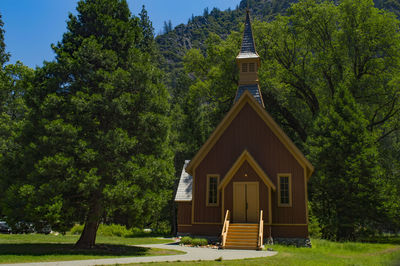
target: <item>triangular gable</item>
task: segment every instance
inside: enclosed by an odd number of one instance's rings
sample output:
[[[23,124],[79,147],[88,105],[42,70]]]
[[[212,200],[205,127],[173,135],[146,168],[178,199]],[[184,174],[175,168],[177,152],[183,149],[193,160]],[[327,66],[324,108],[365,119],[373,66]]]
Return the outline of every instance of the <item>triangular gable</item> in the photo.
[[[272,182],[267,175],[247,150],[244,150],[242,154],[240,155],[231,168],[227,173],[222,181],[218,187],[218,189],[221,189],[225,187],[230,181],[245,161],[247,161],[253,169],[268,187],[271,187],[275,192],[276,188],[276,187]]]
[[[314,168],[311,163],[307,160],[303,154],[290,139],[273,119],[248,91],[246,90],[226,115],[211,135],[192,159],[186,168],[186,170],[189,174],[194,175],[194,171],[218,140],[233,120],[247,103],[252,107],[286,148],[306,171],[307,180],[309,178],[314,170]]]

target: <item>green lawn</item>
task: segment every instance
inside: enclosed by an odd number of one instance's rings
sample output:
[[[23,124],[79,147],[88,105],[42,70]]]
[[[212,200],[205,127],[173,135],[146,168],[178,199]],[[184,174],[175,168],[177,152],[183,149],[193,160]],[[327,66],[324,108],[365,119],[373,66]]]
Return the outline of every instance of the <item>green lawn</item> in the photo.
[[[338,243],[322,240],[312,239],[313,248],[299,248],[276,245],[271,247],[279,253],[275,256],[264,258],[227,261],[200,261],[192,262],[156,263],[156,265],[170,265],[174,264],[183,265],[262,265],[308,265],[367,265],[400,265],[400,245],[386,244],[356,243],[349,242],[345,243]]]
[[[99,245],[95,248],[90,250],[84,250],[76,249],[72,246],[77,241],[79,236],[73,235],[42,235],[38,234],[18,235],[6,235],[0,234],[0,263],[35,262],[43,262],[69,260],[77,260],[121,257],[138,256],[145,256],[181,254],[179,251],[159,249],[142,248],[131,245],[146,244],[166,243],[171,242],[171,240],[155,238],[133,238],[111,237],[98,236],[96,243]]]

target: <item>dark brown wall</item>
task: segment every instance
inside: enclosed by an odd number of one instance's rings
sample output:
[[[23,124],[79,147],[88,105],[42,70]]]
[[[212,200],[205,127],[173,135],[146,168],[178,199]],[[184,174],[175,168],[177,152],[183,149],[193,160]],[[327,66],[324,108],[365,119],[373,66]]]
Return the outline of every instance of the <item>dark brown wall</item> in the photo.
[[[245,149],[250,153],[269,177],[273,183],[277,186],[277,173],[292,173],[292,207],[277,207],[277,193],[272,193],[272,215],[273,223],[281,223],[285,224],[289,223],[306,224],[306,219],[304,177],[303,169],[293,156],[279,140],[254,110],[247,103],[239,113],[195,170],[194,199],[194,222],[221,222],[221,199],[219,207],[206,207],[206,174],[220,174],[222,180],[225,175],[232,165]]]
[[[306,226],[271,226],[272,237],[279,237],[286,238],[284,237],[291,238],[307,238],[308,236],[308,227]],[[264,233],[264,237],[265,236],[269,234]]]
[[[191,202],[178,202],[177,205],[178,212],[177,215],[177,221],[178,225],[187,225],[191,224],[191,220],[192,206]]]
[[[196,235],[215,236],[219,236],[221,233],[222,229],[222,225],[204,225],[200,224],[198,225],[184,226],[180,226],[178,223],[178,234],[185,234]]]
[[[254,181],[259,182],[259,210],[263,210],[263,218],[265,222],[268,222],[268,188],[263,181],[259,178],[257,174],[252,168],[246,160],[238,170],[229,183],[225,188],[224,196],[225,198],[224,214],[229,209],[231,213],[231,219],[233,216],[233,200],[232,202],[233,194],[233,182],[252,182]],[[247,176],[244,175],[247,174]]]

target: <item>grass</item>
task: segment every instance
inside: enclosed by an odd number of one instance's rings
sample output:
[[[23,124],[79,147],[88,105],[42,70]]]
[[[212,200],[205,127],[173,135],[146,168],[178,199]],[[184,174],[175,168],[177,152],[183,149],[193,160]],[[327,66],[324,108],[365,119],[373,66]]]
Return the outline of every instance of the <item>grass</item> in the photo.
[[[175,254],[181,254],[181,252],[173,250],[136,247],[132,245],[166,243],[171,242],[171,240],[147,237],[143,238],[134,238],[112,237],[98,236],[96,241],[97,245],[95,249],[85,250],[74,248],[74,244],[78,239],[78,235],[42,235],[38,234],[16,235],[4,235],[0,234],[0,263],[44,262],[92,259],[112,258],[119,257],[168,255]]]
[[[156,263],[156,265],[170,265],[174,264],[183,265],[260,265],[266,264],[271,265],[305,265],[309,266],[318,265],[394,265],[400,265],[400,246],[391,244],[356,243],[353,242],[339,243],[323,240],[313,239],[312,242],[313,248],[300,248],[277,245],[269,246],[279,253],[271,257],[252,259],[238,260],[205,261],[162,263]]]

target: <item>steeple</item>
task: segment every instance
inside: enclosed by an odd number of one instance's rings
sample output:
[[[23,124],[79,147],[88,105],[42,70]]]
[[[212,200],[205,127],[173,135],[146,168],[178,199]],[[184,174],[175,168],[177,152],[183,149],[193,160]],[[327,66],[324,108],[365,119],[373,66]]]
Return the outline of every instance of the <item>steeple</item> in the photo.
[[[260,66],[260,58],[256,51],[254,39],[252,31],[249,9],[247,9],[246,16],[245,24],[242,41],[241,49],[236,59],[240,71],[239,78],[239,85],[234,102],[238,101],[241,96],[245,90],[248,90],[263,107],[264,105],[263,100],[260,92],[258,76],[258,69]]]

